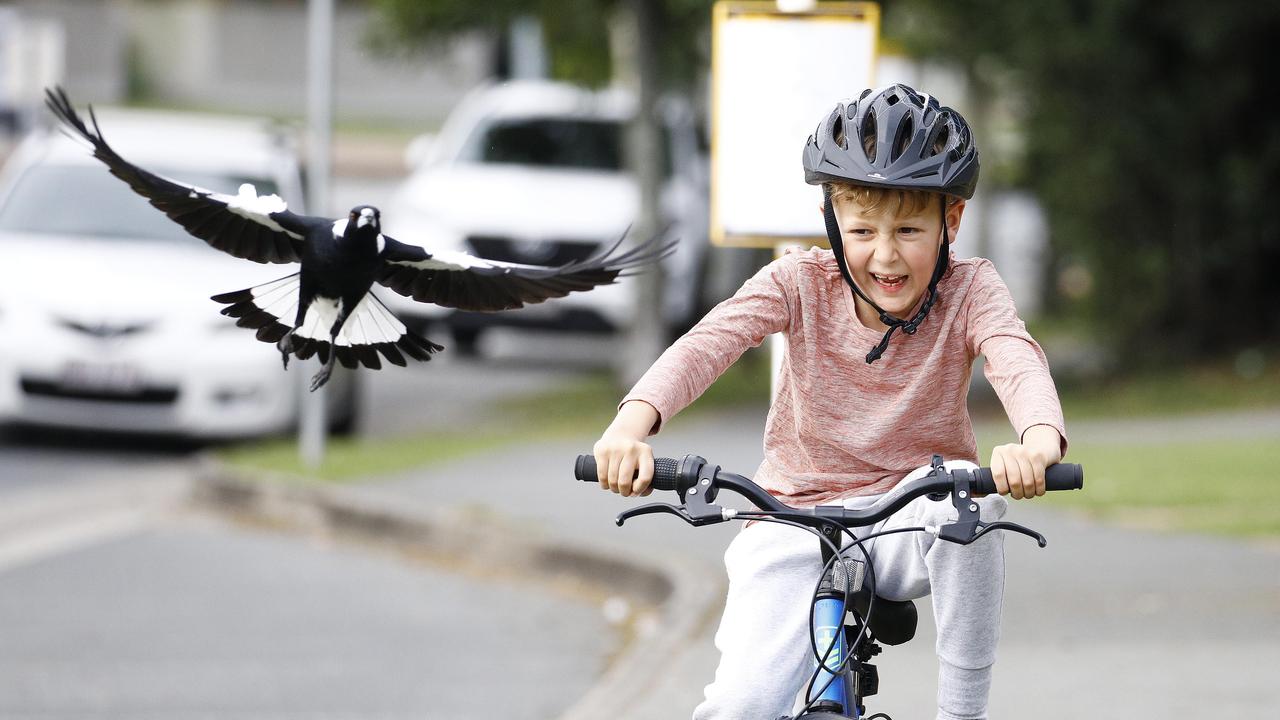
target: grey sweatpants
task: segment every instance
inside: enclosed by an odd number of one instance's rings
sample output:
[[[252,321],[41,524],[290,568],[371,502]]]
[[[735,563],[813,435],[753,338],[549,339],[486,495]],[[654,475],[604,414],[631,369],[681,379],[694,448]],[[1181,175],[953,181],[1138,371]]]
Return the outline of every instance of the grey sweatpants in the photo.
[[[815,667],[809,640],[809,612],[816,581],[822,567],[818,539],[809,532],[779,524],[759,522],[742,529],[724,554],[729,586],[726,606],[714,641],[722,656],[713,683],[705,687],[705,700],[694,710],[693,720],[768,720],[788,714]],[[1004,573],[1002,533],[995,532],[968,546],[937,540],[927,533],[898,533],[869,541],[878,595],[894,600],[915,599],[931,594],[936,622],[939,665],[939,720],[985,718],[990,678],[1000,626]],[[858,536],[891,528],[946,524],[957,517],[949,498],[938,503],[921,497],[875,527],[859,529]],[[988,522],[1000,518],[1008,507],[1005,498],[993,495],[979,500],[981,518]],[[858,497],[843,502],[848,509],[871,505],[875,497]],[[963,461],[946,463],[948,468],[976,466]],[[909,480],[929,472],[926,466],[906,476]],[[853,557],[861,559],[861,553],[852,548]]]

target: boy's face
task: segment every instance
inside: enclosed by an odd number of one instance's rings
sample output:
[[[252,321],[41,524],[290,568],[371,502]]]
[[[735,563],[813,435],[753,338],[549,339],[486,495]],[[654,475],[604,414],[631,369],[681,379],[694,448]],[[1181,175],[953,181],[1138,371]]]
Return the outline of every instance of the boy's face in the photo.
[[[849,271],[858,287],[883,309],[895,317],[908,320],[924,298],[933,274],[942,240],[942,219],[939,209],[940,198],[935,198],[920,212],[895,214],[891,209],[872,214],[853,197],[839,196],[833,199],[834,212],[841,230],[844,255]],[[874,310],[856,297],[859,317],[864,324],[874,329],[885,329]],[[962,201],[949,206],[947,216],[950,236],[954,242],[964,207]]]

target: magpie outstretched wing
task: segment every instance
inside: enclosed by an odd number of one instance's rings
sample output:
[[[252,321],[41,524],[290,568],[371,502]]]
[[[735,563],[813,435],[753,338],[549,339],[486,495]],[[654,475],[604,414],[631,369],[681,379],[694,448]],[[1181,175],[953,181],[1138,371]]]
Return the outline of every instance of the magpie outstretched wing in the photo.
[[[612,283],[629,270],[655,262],[674,251],[675,241],[663,243],[657,237],[627,251],[615,254],[622,240],[589,258],[555,267],[520,264],[486,259],[457,251],[432,253],[421,247],[400,242],[383,235],[385,245],[381,253],[383,265],[377,281],[400,294],[419,301],[467,311],[496,311],[513,309]]]
[[[92,131],[76,112],[63,88],[46,89],[46,104],[71,133],[91,143],[95,157],[104,163],[110,171],[188,232],[218,249],[237,257],[261,263],[290,263],[299,261],[306,225],[321,219],[303,217],[289,211],[284,201],[276,195],[257,196],[251,184],[242,185],[236,196],[222,194],[163,178],[125,160],[104,139],[92,109],[89,109]]]

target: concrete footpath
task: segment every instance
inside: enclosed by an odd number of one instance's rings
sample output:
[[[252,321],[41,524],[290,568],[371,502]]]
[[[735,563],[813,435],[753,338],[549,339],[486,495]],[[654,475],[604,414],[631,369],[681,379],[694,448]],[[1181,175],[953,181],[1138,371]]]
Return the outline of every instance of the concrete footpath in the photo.
[[[993,718],[1156,718],[1195,713],[1224,718],[1269,717],[1280,703],[1274,668],[1280,667],[1280,548],[1202,536],[1162,534],[1106,526],[1030,503],[1012,503],[1009,518],[1041,531],[1050,541],[1044,550],[1022,536],[1008,536],[1004,624],[991,707]],[[652,720],[687,717],[713,674],[717,658],[712,642],[725,589],[721,556],[737,526],[693,528],[670,516],[643,516],[618,529],[612,520],[618,511],[644,500],[624,499],[572,479],[572,462],[595,438],[522,445],[333,491],[278,490],[268,499],[260,489],[224,478],[205,487],[222,501],[308,522],[353,523],[371,534],[430,540],[437,558],[456,562],[461,572],[508,572],[541,581],[556,578],[599,600],[603,613],[625,627],[626,642],[590,692],[559,716],[562,720],[606,717]],[[676,457],[692,452],[748,476],[761,460],[762,411],[677,417],[654,443],[656,453]],[[881,693],[868,706],[899,719],[932,717],[935,688],[932,620],[927,600],[920,603],[922,624],[915,640],[880,656]],[[1073,442],[1126,442],[1123,427],[1073,427]],[[1250,434],[1280,439],[1280,413],[1266,412],[1245,418]],[[1209,417],[1185,430],[1197,436],[1230,419]],[[536,663],[535,648],[522,653]]]

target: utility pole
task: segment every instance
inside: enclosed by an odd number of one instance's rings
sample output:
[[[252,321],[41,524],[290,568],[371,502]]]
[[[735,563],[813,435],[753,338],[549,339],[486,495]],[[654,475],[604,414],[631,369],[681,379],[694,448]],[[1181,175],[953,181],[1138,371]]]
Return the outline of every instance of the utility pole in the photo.
[[[657,58],[657,11],[652,0],[627,0],[620,8],[615,34],[617,41],[614,52],[618,77],[636,98],[636,112],[628,133],[627,165],[638,183],[640,196],[639,213],[631,232],[634,239],[645,240],[655,236],[663,226],[659,204],[661,190],[664,147],[660,135],[661,130],[656,108],[658,97],[659,73]],[[661,266],[656,263],[632,278],[638,294],[636,312],[627,336],[628,346],[618,369],[619,378],[625,386],[634,383],[661,353],[665,345],[665,325],[663,309],[663,292],[664,280]]]
[[[330,191],[332,127],[332,56],[334,13],[334,0],[308,0],[307,129],[307,154],[308,160],[307,191],[308,211],[313,214],[322,214],[328,211]],[[323,463],[327,434],[326,404],[327,386],[313,392],[309,391],[309,372],[298,373],[301,396],[298,445],[301,459],[305,467],[316,468]],[[319,363],[317,359],[298,366],[306,367]]]

